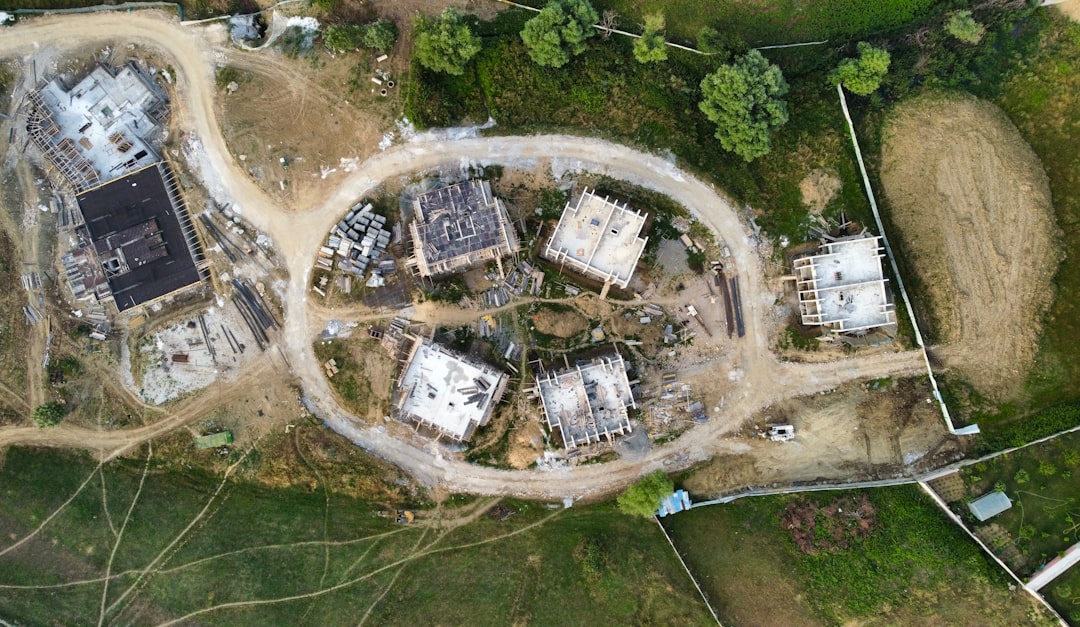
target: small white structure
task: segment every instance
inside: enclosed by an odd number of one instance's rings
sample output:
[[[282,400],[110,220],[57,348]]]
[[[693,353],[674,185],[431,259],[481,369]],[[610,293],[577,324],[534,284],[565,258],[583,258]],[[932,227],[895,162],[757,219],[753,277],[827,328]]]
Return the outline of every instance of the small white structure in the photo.
[[[866,235],[853,236],[825,243],[816,255],[795,259],[794,264],[803,325],[823,325],[837,333],[852,334],[864,334],[871,329],[896,324],[895,312],[888,298],[882,263],[883,252],[879,236]]]
[[[646,216],[606,197],[600,198],[586,188],[575,205],[567,204],[554,233],[545,245],[542,257],[587,276],[623,289],[627,287],[648,240],[639,236],[646,220]]]
[[[786,442],[794,439],[794,425],[786,424],[784,425],[774,425],[770,426],[766,434],[769,439],[774,442]]]
[[[968,506],[971,513],[981,522],[989,519],[998,514],[1011,508],[1012,503],[1005,493],[998,491],[993,491],[969,503]]]
[[[168,114],[167,94],[133,62],[118,70],[105,65],[97,65],[86,77],[69,89],[57,78],[29,94],[31,110],[27,120],[27,127],[31,137],[66,179],[80,192],[139,170],[160,160],[153,146],[160,138],[163,123]]]
[[[476,428],[487,423],[495,406],[501,398],[508,380],[506,374],[484,364],[472,361],[428,340],[413,337],[413,345],[403,373],[399,379],[395,406],[400,418],[427,426],[457,441],[468,441]]]
[[[409,226],[414,252],[407,262],[422,277],[435,277],[463,271],[490,261],[496,261],[517,251],[519,243],[505,208],[499,199],[493,196],[488,181],[471,180],[465,182],[435,189],[419,195],[414,202],[414,219]]]
[[[558,372],[551,371],[536,377],[536,388],[549,429],[559,431],[565,446],[569,449],[627,433],[632,430],[627,408],[636,408],[626,371],[625,363],[619,353],[605,357]]]

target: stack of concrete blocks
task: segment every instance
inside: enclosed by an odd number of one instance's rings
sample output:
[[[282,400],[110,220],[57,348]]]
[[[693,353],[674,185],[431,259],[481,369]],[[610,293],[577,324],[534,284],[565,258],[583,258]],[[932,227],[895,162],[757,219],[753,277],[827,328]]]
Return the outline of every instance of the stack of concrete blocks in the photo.
[[[362,205],[357,203],[331,231],[326,246],[321,248],[317,265],[323,267],[335,256],[339,257],[338,268],[344,272],[362,278],[370,266],[378,264],[390,245],[392,233],[385,229],[386,218],[373,212],[371,203]]]

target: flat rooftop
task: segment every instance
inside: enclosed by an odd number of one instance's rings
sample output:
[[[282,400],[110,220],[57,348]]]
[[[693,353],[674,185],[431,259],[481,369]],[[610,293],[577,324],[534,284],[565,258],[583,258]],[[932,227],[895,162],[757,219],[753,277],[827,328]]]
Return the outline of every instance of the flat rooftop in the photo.
[[[586,188],[575,204],[568,203],[553,234],[545,246],[543,256],[553,262],[563,264],[591,278],[610,283],[622,289],[627,287],[648,240],[639,237],[646,220],[646,216],[606,197],[600,198]]]
[[[465,182],[435,189],[419,195],[414,202],[415,217],[410,226],[414,252],[410,262],[422,276],[437,276],[463,270],[514,253],[518,248],[518,241],[505,209],[497,198],[493,197],[488,182],[480,180],[471,180]]]
[[[466,358],[426,339],[414,338],[414,344],[404,371],[399,380],[396,405],[401,417],[430,427],[458,441],[468,440],[476,428],[486,423],[505,388],[508,376],[494,368]]]
[[[849,333],[895,324],[896,320],[893,305],[889,302],[882,264],[883,251],[879,236],[857,235],[824,244],[815,255],[796,259],[794,263],[803,324],[827,326],[838,332]]]
[[[627,376],[625,363],[618,353],[612,356],[594,359],[590,362],[560,371],[552,371],[536,377],[537,390],[550,431],[559,430],[566,448],[573,448],[632,431],[627,407],[636,407]]]
[[[88,75],[69,90],[58,78],[48,82],[30,95],[33,111],[28,121],[31,136],[48,157],[78,192],[138,170],[160,160],[150,140],[161,131],[162,120],[168,111],[166,94],[132,62],[118,70],[99,64]]]
[[[77,195],[77,199],[89,240],[102,268],[118,310],[124,311],[200,282],[205,277],[199,266],[202,254],[188,215],[165,163],[158,163]]]

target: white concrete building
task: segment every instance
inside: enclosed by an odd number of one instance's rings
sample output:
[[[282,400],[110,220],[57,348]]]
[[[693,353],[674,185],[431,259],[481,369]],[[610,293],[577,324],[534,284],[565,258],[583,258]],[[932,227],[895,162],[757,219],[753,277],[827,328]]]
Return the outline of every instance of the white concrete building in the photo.
[[[563,267],[567,267],[586,276],[623,289],[627,287],[648,240],[639,236],[646,222],[646,216],[606,197],[601,198],[586,189],[574,204],[568,203],[553,234],[542,251],[543,257]]]
[[[802,323],[809,326],[818,325],[827,327],[837,333],[861,335],[872,329],[896,324],[894,306],[889,302],[882,264],[883,251],[879,236],[867,235],[853,236],[825,243],[815,255],[799,258],[794,261]]]
[[[429,340],[414,337],[412,348],[397,387],[395,406],[399,418],[429,427],[456,441],[466,441],[471,438],[475,429],[487,423],[507,384],[507,375],[488,365],[473,361]]]
[[[632,430],[628,408],[636,408],[622,356],[617,353],[612,356],[600,358],[560,371],[550,371],[536,377],[536,388],[547,424],[553,433],[558,430],[566,448],[570,449],[627,433]]]

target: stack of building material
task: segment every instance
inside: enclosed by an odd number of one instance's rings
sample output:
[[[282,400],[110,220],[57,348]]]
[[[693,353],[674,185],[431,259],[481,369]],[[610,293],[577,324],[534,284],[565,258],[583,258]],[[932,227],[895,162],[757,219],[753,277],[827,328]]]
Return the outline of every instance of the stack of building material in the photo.
[[[370,266],[380,261],[390,244],[392,233],[385,229],[386,218],[372,212],[372,205],[369,203],[364,205],[356,204],[333,229],[329,235],[327,245],[320,250],[320,256],[316,263],[326,269],[328,264],[335,256],[339,258],[338,268],[347,273],[363,277]],[[328,249],[329,255],[325,254]]]

